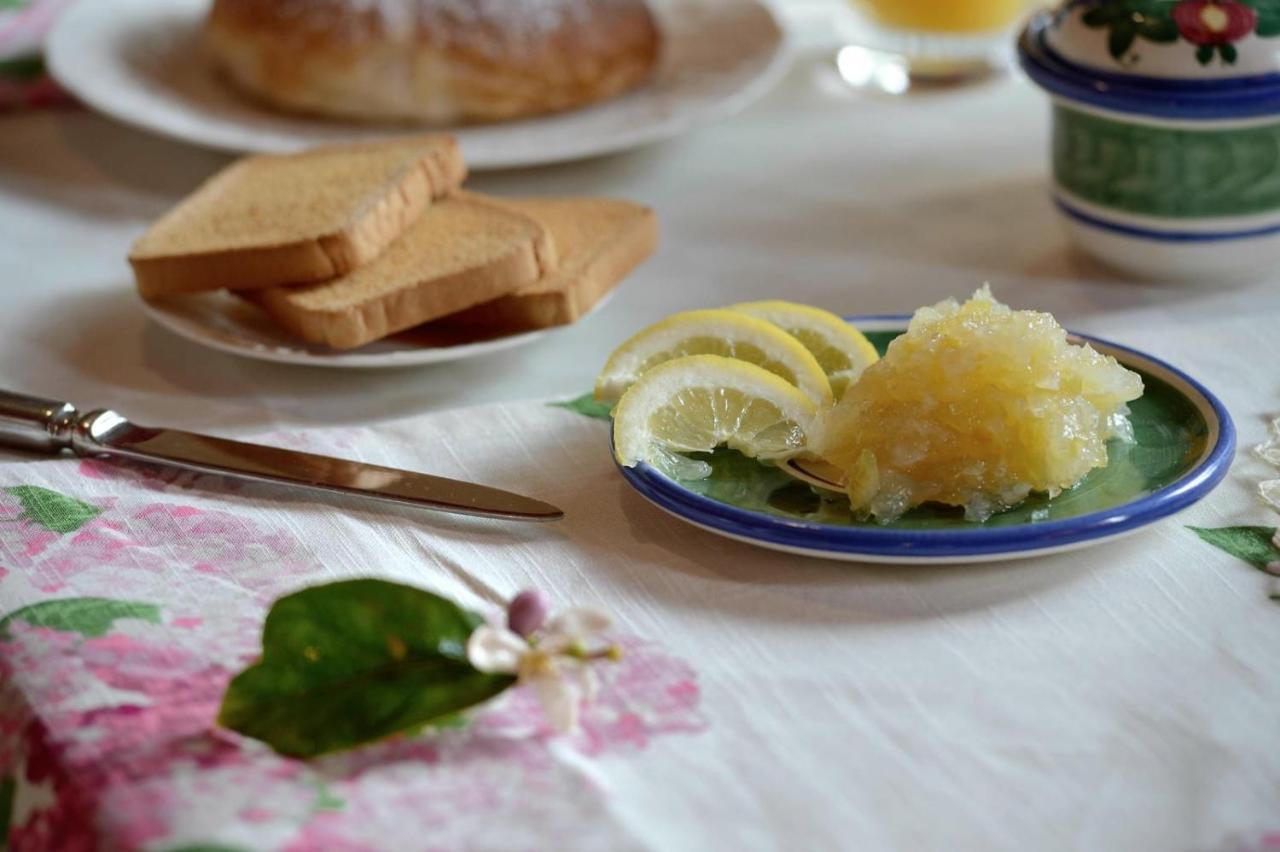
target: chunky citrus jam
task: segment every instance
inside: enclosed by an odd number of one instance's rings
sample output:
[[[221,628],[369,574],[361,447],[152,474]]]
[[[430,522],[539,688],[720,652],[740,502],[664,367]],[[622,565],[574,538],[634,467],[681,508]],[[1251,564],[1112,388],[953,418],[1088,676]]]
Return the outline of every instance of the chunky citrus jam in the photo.
[[[1142,396],[1142,378],[1086,345],[1069,344],[1065,330],[1048,313],[1014,310],[994,300],[985,287],[962,305],[951,300],[917,311],[906,333],[894,340],[881,360],[869,366],[829,415],[818,445],[822,456],[846,472],[848,492],[853,509],[887,523],[926,501],[963,507],[967,519],[980,522],[1040,491],[1052,496],[1078,483],[1090,470],[1107,465],[1107,440],[1130,435],[1126,403]]]

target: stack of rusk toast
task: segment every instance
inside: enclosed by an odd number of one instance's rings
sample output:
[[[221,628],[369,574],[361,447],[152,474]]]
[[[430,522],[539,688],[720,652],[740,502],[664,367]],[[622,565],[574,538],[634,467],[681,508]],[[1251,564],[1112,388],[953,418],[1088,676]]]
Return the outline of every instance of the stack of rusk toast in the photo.
[[[487,337],[566,324],[578,320],[656,247],[657,223],[651,210],[628,202],[597,198],[493,198],[462,190],[466,168],[455,140],[444,134],[313,149],[298,154],[248,156],[215,175],[155,224],[135,243],[129,258],[142,297],[152,300],[225,289],[256,303],[281,326],[307,342],[348,350],[425,323],[437,321]]]

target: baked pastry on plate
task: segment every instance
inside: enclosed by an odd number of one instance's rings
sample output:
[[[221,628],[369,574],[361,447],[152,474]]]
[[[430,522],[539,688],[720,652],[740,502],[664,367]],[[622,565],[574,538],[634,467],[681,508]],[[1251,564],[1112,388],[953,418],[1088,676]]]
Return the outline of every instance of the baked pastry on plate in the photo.
[[[407,121],[440,125],[504,120],[576,108],[615,96],[648,81],[658,63],[660,32],[645,0],[215,0],[205,28],[213,60],[236,86],[265,102],[287,110],[365,121]]]

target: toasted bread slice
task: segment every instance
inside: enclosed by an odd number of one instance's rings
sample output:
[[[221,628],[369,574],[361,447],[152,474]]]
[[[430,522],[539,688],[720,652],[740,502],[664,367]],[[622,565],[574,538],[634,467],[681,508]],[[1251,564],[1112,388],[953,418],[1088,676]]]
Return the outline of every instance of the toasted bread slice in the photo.
[[[163,217],[136,242],[129,257],[141,294],[146,297],[220,289],[253,289],[289,283],[319,281],[342,275],[376,258],[434,199],[455,190],[467,172],[455,140],[447,135],[429,135],[350,145],[319,148],[297,154],[255,156],[239,160],[204,183],[198,190]]]
[[[507,295],[445,318],[441,324],[514,332],[567,324],[577,321],[633,269],[653,252],[657,243],[657,221],[651,209],[624,201],[596,198],[492,199],[488,200],[543,223],[549,229],[560,259],[557,269],[534,284]]]
[[[276,321],[305,340],[342,349],[353,348],[532,285],[554,269],[556,252],[547,228],[530,217],[461,192],[454,197],[431,206],[383,254],[369,264],[333,281],[308,285],[271,288],[244,293],[271,314]]]

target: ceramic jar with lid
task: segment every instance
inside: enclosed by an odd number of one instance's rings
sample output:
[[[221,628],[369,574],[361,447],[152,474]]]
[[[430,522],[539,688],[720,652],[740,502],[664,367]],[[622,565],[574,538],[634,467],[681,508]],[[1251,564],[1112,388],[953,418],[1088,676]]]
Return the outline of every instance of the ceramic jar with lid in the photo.
[[[1259,276],[1280,268],[1280,0],[1072,0],[1032,17],[1018,44],[1022,68],[1053,100],[1053,164],[1055,200],[1076,243],[1102,261],[1141,277],[1206,280]]]

